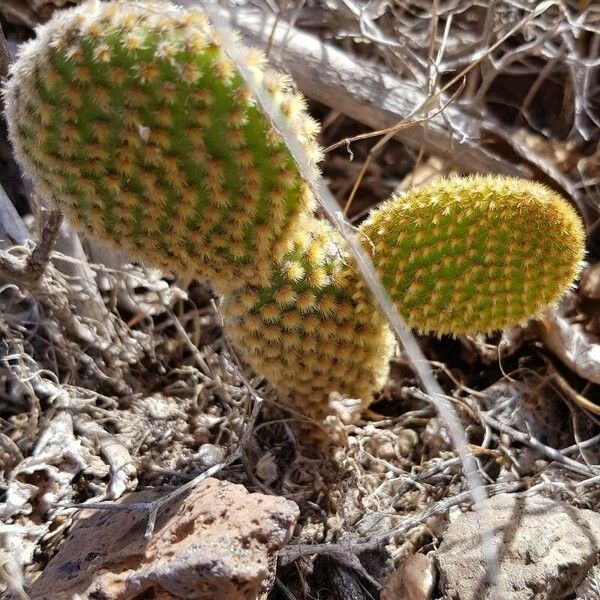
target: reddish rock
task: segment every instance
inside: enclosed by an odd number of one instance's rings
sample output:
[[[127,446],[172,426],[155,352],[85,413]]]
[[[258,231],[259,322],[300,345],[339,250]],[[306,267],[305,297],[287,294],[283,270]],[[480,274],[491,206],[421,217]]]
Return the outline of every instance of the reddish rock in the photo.
[[[29,592],[32,600],[65,600],[77,597],[81,600],[132,600],[144,594],[143,598],[211,600],[253,600],[261,596],[272,579],[276,553],[290,539],[298,514],[298,508],[294,503],[280,497],[249,493],[243,486],[208,478],[184,498],[162,508],[159,512],[154,535],[148,540],[144,540],[147,512],[134,510],[84,511],[75,523],[68,537]],[[124,503],[151,501],[158,496],[144,492],[129,495],[123,499]]]

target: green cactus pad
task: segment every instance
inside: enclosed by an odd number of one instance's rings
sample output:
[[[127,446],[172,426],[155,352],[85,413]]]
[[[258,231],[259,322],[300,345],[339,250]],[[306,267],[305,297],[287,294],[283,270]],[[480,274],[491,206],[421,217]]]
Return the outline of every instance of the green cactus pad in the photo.
[[[313,200],[284,144],[266,116],[259,110],[203,13],[154,2],[91,2],[63,12],[37,30],[37,39],[25,45],[13,66],[5,94],[10,135],[18,158],[41,192],[65,208],[78,226],[148,262],[178,272],[211,279],[222,288],[239,277],[267,276],[269,262],[284,255],[300,215],[310,210]],[[287,117],[289,123],[316,162],[320,151],[314,140],[318,127],[305,111],[303,99],[291,91],[288,79],[265,68],[263,55],[254,50],[243,50],[247,66]]]
[[[386,288],[411,326],[421,331],[442,334],[486,333],[524,322],[557,301],[579,274],[584,254],[584,233],[580,219],[570,205],[557,194],[543,185],[525,180],[487,176],[441,179],[418,187],[383,204],[360,226],[360,235]]]
[[[240,351],[244,359],[258,372],[265,375],[281,393],[290,394],[303,413],[319,418],[327,413],[327,395],[335,390],[369,404],[373,393],[385,383],[394,338],[371,303],[352,299],[358,276],[344,267],[348,259],[341,252],[343,244],[338,235],[327,222],[307,217],[291,251],[273,269],[268,286],[247,285],[227,297],[223,307],[226,333]]]

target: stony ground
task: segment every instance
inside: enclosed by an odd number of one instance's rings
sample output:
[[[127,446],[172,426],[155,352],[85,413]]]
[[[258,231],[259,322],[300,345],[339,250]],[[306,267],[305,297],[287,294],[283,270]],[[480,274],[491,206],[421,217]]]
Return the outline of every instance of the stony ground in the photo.
[[[253,26],[257,8],[224,6],[224,13],[254,43],[270,47],[272,61],[285,65],[311,100],[311,112],[323,123],[324,173],[330,188],[353,224],[394,191],[451,172],[504,172],[538,179],[561,191],[582,213],[588,236],[588,265],[577,288],[543,319],[491,338],[418,338],[436,377],[458,415],[487,494],[494,498],[486,510],[471,511],[471,496],[451,437],[399,348],[388,381],[368,413],[358,414],[356,400],[332,396],[333,415],[323,425],[333,442],[327,453],[306,446],[297,431],[304,418],[283,403],[265,381],[245,368],[221,333],[219,301],[202,282],[171,279],[75,235],[66,223],[59,224],[20,178],[4,133],[0,137],[0,226],[4,261],[0,261],[0,577],[6,598],[239,598],[350,600],[600,599],[600,541],[599,490],[600,279],[598,237],[598,66],[600,13],[594,3],[571,0],[560,5],[502,0],[487,9],[472,1],[310,1],[262,9],[282,13],[267,31]],[[0,14],[11,52],[36,24],[66,3],[56,0],[0,0]],[[335,62],[318,64],[324,43],[336,46]],[[375,129],[392,126],[394,131],[370,135]],[[429,111],[415,110],[429,99]]]

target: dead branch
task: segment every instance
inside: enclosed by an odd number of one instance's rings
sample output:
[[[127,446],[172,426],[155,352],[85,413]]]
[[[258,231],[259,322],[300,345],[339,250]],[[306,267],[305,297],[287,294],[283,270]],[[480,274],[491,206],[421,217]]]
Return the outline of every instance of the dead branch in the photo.
[[[290,545],[280,551],[279,558],[284,565],[295,561],[306,556],[317,555],[326,555],[338,559],[344,564],[358,552],[375,549],[384,545],[394,538],[400,537],[407,534],[410,530],[420,525],[433,516],[443,514],[455,506],[463,504],[472,504],[471,492],[467,491],[439,501],[415,515],[409,516],[399,525],[385,532],[368,537],[347,540],[342,542],[329,544],[296,544]],[[515,492],[520,490],[524,485],[520,482],[494,484],[484,487],[489,498],[500,493]]]
[[[119,498],[127,491],[134,490],[137,484],[137,470],[129,452],[123,443],[118,440],[116,436],[108,432],[97,423],[87,418],[75,417],[74,426],[76,432],[88,438],[95,439],[100,447],[100,451],[110,466],[110,479],[105,498],[114,500]]]
[[[585,331],[581,324],[571,322],[556,310],[550,310],[541,322],[541,335],[544,345],[560,359],[566,366],[580,377],[596,384],[600,383],[600,344],[594,339],[592,335]]]
[[[142,336],[135,337],[118,317],[107,309],[95,281],[95,275],[88,262],[77,235],[63,221],[61,211],[54,209],[44,210],[38,199],[34,197],[34,208],[37,215],[39,241],[30,252],[23,252],[24,256],[0,248],[0,279],[10,284],[16,284],[49,312],[62,327],[67,336],[91,349],[95,349],[106,357],[112,369],[118,371],[122,362],[132,362],[144,353]],[[18,244],[24,250],[30,243],[29,232],[0,185],[0,234],[6,241]],[[64,253],[55,256],[53,250],[56,245]],[[120,361],[116,365],[115,357]]]
[[[223,19],[240,31],[248,43],[263,48],[272,40],[271,60],[291,73],[299,87],[306,95],[375,129],[387,129],[395,126],[427,101],[427,94],[397,77],[390,71],[381,66],[376,67],[321,40],[315,36],[295,28],[285,22],[254,8],[226,5],[219,9]],[[424,147],[428,152],[443,156],[464,172],[491,172],[526,177],[532,175],[527,168],[511,164],[491,150],[482,147],[481,134],[484,124],[476,118],[469,116],[455,106],[448,106],[442,115],[437,115],[428,120],[397,132],[396,137],[408,145],[417,149]],[[198,0],[185,0],[184,5],[199,5]],[[490,129],[491,124],[486,122],[486,129]]]
[[[51,210],[44,224],[40,225],[40,241],[25,258],[18,258],[0,249],[0,273],[6,280],[15,282],[28,287],[35,287],[44,273],[48,265],[50,252],[56,240],[62,219],[61,211]]]
[[[222,460],[191,480],[152,502],[134,503],[122,503],[118,504],[110,503],[105,504],[99,503],[83,503],[61,507],[67,509],[75,508],[105,510],[140,510],[148,513],[148,521],[145,534],[145,538],[150,538],[153,534],[158,512],[161,507],[174,501],[189,490],[193,489],[206,479],[215,475],[241,458],[253,435],[256,422],[263,404],[263,400],[250,385],[248,391],[254,400],[254,405],[239,440],[238,444],[230,450],[229,454]]]
[[[62,218],[61,213],[54,210],[49,213],[46,223],[40,226],[40,241],[29,254],[24,257],[18,257],[0,248],[0,277],[7,281],[16,283],[44,305],[55,315],[57,319],[77,340],[89,345],[98,345],[97,336],[85,325],[75,315],[71,310],[67,294],[65,292],[66,285],[57,270],[49,265],[50,252],[58,234]]]
[[[591,474],[597,473],[597,467],[591,469],[569,458],[564,456],[561,452],[542,443],[531,435],[523,433],[508,425],[495,419],[488,414],[484,414],[485,422],[500,433],[506,434],[513,440],[518,443],[527,445],[539,451],[549,459],[554,461],[573,472],[587,477]]]

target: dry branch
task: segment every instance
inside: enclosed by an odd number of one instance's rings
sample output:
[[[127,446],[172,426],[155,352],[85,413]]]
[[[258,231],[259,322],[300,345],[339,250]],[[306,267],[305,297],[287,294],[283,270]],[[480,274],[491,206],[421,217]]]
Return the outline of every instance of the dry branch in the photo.
[[[275,24],[275,17],[253,8],[228,5],[220,8],[220,15],[241,33],[248,43],[264,49],[271,39],[270,60],[290,72],[299,87],[306,95],[375,129],[385,129],[396,125],[411,114],[414,109],[427,101],[427,94],[397,77],[383,66],[374,66],[280,20]],[[489,149],[484,149],[481,137],[484,126],[480,120],[470,116],[455,106],[448,106],[443,113],[398,132],[396,137],[413,148],[424,148],[430,153],[443,156],[463,172],[489,172],[526,177],[531,174],[527,168],[512,164]],[[185,0],[186,5],[199,5],[198,0]],[[486,122],[485,129],[489,132],[494,125]]]
[[[97,423],[87,418],[78,417],[75,418],[74,426],[77,433],[87,438],[96,440],[105,459],[110,466],[110,479],[105,498],[113,500],[120,498],[126,491],[135,489],[137,482],[137,470],[129,452],[124,444],[119,441],[116,435],[110,433],[104,429]]]
[[[68,297],[64,292],[67,288],[66,284],[58,272],[49,264],[50,252],[58,234],[62,218],[61,213],[53,210],[44,224],[40,224],[40,241],[26,257],[17,257],[4,250],[0,250],[0,278],[16,283],[47,307],[64,327],[78,340],[86,344],[92,345],[98,343],[92,331],[87,327],[72,313]]]
[[[399,525],[381,533],[376,533],[370,536],[361,537],[345,540],[339,543],[321,544],[292,544],[281,550],[279,554],[279,560],[284,564],[288,564],[305,556],[318,555],[330,556],[343,562],[362,551],[377,549],[388,543],[393,539],[406,535],[410,530],[420,525],[432,517],[445,513],[453,507],[463,504],[472,504],[472,498],[470,492],[466,491],[438,501],[416,514],[407,516]],[[510,482],[506,483],[497,483],[485,487],[489,497],[502,493],[508,493],[520,491],[523,486],[521,482]]]
[[[600,344],[584,328],[581,324],[571,322],[557,310],[552,310],[547,313],[541,324],[541,336],[545,347],[555,354],[568,368],[582,378],[596,384],[600,384]]]
[[[0,271],[8,280],[17,282],[23,285],[33,286],[36,285],[46,269],[48,264],[50,252],[55,242],[62,219],[62,214],[58,211],[51,211],[45,223],[39,225],[42,233],[40,240],[26,258],[18,258],[4,251],[0,251]]]

